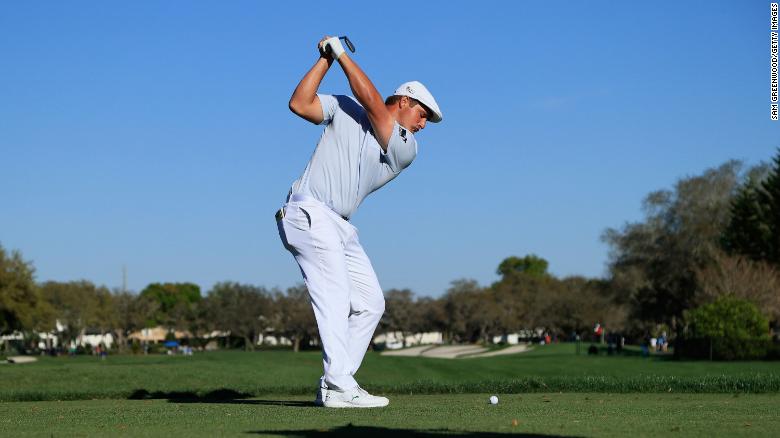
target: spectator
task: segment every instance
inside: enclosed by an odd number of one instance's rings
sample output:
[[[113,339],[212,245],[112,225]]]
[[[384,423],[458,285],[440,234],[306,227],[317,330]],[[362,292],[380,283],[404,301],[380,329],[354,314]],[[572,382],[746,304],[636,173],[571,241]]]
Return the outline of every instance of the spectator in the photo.
[[[642,356],[645,357],[649,356],[649,351],[651,343],[652,340],[648,337],[650,336],[646,334],[643,339],[641,346],[641,348]]]
[[[657,350],[658,351],[666,352],[667,350],[667,334],[664,330],[661,335],[658,339]]]

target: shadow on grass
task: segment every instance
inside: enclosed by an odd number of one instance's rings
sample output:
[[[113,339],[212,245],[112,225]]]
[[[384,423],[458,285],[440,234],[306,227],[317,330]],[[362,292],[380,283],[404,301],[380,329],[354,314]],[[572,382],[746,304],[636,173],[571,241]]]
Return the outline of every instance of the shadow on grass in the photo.
[[[514,436],[521,437],[563,437],[560,435],[548,435],[521,433],[472,432],[459,431],[454,431],[446,429],[422,430],[400,429],[365,426],[354,426],[348,423],[348,425],[327,430],[300,430],[266,431],[261,430],[245,432],[248,434],[311,437],[321,438],[326,437],[364,437],[369,436],[373,438],[382,437],[411,437],[430,438],[441,437],[456,438],[460,437],[481,438]]]
[[[286,406],[291,407],[315,407],[314,402],[283,400],[266,400],[248,399],[254,396],[248,393],[244,393],[228,389],[223,389],[212,391],[202,395],[192,392],[165,392],[159,391],[151,392],[142,388],[133,392],[128,398],[130,400],[158,400],[162,399],[174,403],[212,403],[235,404],[258,405]]]

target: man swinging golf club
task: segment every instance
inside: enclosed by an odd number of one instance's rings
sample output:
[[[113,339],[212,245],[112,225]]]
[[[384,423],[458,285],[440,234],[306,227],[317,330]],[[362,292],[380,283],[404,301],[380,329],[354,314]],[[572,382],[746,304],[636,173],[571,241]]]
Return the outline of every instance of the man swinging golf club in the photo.
[[[325,127],[315,150],[302,175],[292,185],[285,204],[276,216],[279,236],[298,264],[309,292],[322,344],[324,372],[314,403],[328,407],[382,407],[390,403],[387,398],[372,395],[360,387],[353,376],[359,368],[385,307],[384,297],[373,268],[358,239],[357,229],[348,221],[364,198],[393,179],[415,159],[418,146],[414,134],[425,128],[427,122],[440,122],[442,114],[434,98],[422,84],[415,81],[402,84],[393,95],[384,101],[370,80],[345,51],[338,37],[325,37],[318,44],[320,57],[297,86],[289,102],[290,110],[302,118]],[[316,94],[320,83],[334,61],[340,63],[355,97]],[[352,44],[345,38],[348,47],[354,51]]]

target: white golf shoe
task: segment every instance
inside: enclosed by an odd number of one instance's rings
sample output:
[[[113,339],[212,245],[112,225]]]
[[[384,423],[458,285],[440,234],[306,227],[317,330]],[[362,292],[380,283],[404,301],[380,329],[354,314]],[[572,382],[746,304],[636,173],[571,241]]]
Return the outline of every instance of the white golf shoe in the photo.
[[[389,405],[389,399],[382,397],[372,395],[358,386],[352,389],[344,391],[340,391],[332,389],[328,389],[325,393],[325,397],[323,405],[330,408],[362,408],[383,407]]]

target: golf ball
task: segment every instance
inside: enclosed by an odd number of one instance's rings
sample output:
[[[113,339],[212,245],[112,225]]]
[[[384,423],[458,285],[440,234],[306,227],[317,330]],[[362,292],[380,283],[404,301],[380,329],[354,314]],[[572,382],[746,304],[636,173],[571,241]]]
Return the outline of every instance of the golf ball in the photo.
[[[498,397],[494,395],[495,396],[491,396],[489,400],[490,400],[490,403],[494,405],[497,404],[498,404]]]

